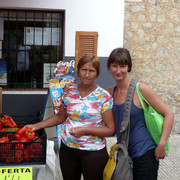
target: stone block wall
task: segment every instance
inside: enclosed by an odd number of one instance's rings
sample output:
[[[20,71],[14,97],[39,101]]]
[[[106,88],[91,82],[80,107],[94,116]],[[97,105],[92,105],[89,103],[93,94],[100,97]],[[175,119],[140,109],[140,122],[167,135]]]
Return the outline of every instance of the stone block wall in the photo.
[[[135,79],[142,81],[148,84],[170,108],[175,115],[175,120],[173,130],[176,133],[180,133],[180,0],[125,0],[125,10],[124,33],[124,47],[130,51],[132,57],[133,63],[133,68],[130,76]]]

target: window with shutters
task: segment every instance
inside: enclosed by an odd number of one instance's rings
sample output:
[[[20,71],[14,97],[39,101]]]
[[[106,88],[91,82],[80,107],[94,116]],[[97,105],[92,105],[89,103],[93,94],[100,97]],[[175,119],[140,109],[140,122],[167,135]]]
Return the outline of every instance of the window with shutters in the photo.
[[[76,32],[76,43],[75,56],[76,68],[75,68],[77,72],[77,66],[79,59],[83,56],[87,54],[92,54],[97,55],[97,41],[98,33],[96,32],[85,32],[80,31]]]

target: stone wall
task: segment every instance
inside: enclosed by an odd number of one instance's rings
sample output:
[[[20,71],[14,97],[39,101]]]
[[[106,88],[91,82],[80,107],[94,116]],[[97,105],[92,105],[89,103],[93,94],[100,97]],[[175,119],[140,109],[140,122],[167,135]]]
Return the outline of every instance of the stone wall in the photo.
[[[173,130],[173,132],[179,133],[180,131],[180,86],[180,0],[125,0],[125,13],[124,36],[124,47],[130,50],[133,62],[133,68],[130,76],[135,79],[142,81],[150,85],[163,101],[168,105],[175,115],[175,120]]]

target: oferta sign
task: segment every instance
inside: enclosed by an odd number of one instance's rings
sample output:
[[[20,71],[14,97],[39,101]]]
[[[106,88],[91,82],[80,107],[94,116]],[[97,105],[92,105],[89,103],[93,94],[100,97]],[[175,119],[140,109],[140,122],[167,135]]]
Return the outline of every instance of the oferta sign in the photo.
[[[32,180],[32,167],[19,167],[17,168],[0,168],[0,180]]]

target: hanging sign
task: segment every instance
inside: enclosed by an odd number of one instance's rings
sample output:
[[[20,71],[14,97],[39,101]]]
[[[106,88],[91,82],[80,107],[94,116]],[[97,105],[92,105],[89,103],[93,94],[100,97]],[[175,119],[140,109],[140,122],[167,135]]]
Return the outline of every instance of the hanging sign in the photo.
[[[14,168],[0,168],[0,180],[32,180],[32,167],[16,167]]]

